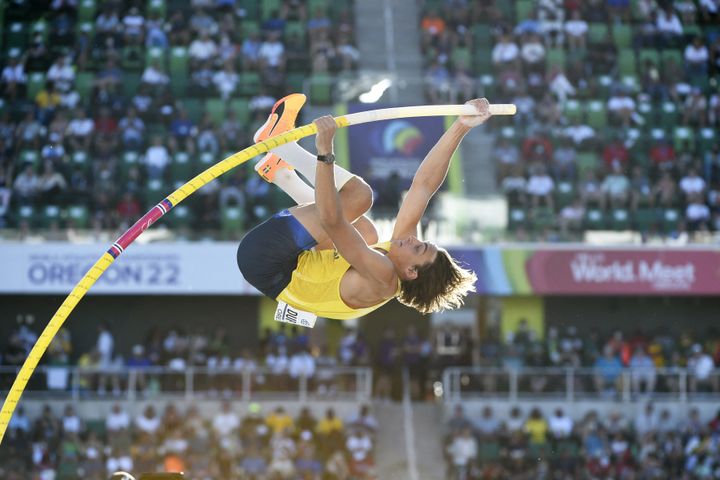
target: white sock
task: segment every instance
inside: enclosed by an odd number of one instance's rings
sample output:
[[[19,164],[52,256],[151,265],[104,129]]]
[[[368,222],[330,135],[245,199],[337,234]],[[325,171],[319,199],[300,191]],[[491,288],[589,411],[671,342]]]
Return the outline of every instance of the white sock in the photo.
[[[300,178],[296,172],[285,168],[281,168],[276,172],[272,183],[280,188],[294,200],[296,204],[303,204],[315,202],[314,193],[314,189],[311,187]]]
[[[314,185],[317,160],[316,156],[307,151],[294,141],[275,148],[272,151],[294,167]],[[355,175],[339,166],[334,165],[335,181],[335,185],[338,191]]]

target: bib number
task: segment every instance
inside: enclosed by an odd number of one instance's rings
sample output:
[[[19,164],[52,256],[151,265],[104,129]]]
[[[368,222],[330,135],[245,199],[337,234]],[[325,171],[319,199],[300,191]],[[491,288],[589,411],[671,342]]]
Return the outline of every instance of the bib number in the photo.
[[[274,316],[275,321],[293,324],[309,328],[313,328],[316,322],[317,317],[315,314],[297,309],[280,300]]]

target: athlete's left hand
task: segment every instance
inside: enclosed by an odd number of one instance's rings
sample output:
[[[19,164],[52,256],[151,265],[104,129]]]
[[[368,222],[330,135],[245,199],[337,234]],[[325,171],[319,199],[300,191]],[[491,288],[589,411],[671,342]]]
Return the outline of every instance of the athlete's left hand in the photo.
[[[472,128],[481,124],[488,120],[491,115],[489,111],[489,101],[485,98],[481,98],[468,101],[465,105],[471,105],[475,107],[478,112],[478,115],[459,116],[459,122],[468,127]]]
[[[317,155],[325,155],[333,153],[333,140],[335,132],[337,128],[335,121],[332,116],[323,116],[313,121],[317,128],[316,144]]]

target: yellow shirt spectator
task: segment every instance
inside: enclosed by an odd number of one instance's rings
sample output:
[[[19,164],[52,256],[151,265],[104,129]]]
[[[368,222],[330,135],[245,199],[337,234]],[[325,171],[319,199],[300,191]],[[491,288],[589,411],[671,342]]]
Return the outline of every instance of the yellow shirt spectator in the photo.
[[[41,108],[57,107],[60,102],[60,96],[56,91],[51,92],[45,89],[43,89],[36,95],[35,100],[36,104]]]
[[[534,409],[525,424],[525,431],[529,436],[530,443],[539,444],[545,444],[547,440],[547,435],[548,425],[546,421],[542,416],[538,409]]]
[[[273,433],[279,433],[284,431],[288,429],[292,430],[294,426],[294,422],[292,418],[286,413],[282,407],[278,407],[278,408],[266,418],[266,422],[267,426],[271,429]]]
[[[333,409],[328,409],[325,416],[318,423],[316,428],[316,432],[321,435],[328,435],[334,432],[341,432],[343,428],[343,423],[340,418],[336,417]]]

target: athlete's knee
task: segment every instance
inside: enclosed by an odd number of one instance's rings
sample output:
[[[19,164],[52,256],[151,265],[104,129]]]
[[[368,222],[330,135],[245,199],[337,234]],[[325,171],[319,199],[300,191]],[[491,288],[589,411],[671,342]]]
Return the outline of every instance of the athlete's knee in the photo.
[[[353,224],[353,225],[363,238],[368,245],[373,245],[379,242],[379,238],[378,233],[376,228],[372,221],[365,216],[360,216]]]
[[[352,202],[354,207],[362,212],[366,212],[372,207],[373,199],[373,195],[372,188],[361,178],[355,175],[351,180],[346,183],[341,190],[348,198]]]

